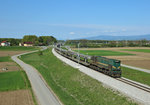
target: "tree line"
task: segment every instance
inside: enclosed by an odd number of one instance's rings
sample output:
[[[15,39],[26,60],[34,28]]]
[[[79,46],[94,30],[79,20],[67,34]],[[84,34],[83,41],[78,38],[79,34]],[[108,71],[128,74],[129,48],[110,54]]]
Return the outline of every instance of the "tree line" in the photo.
[[[20,42],[21,44],[22,39],[9,38],[0,38],[0,44],[2,41],[6,41],[10,42],[10,45],[13,46],[18,46],[19,44]]]
[[[113,40],[115,41],[105,40],[86,40],[82,39],[84,40],[67,40],[65,43],[65,45],[69,45],[69,46],[77,48],[78,47],[78,43],[80,43],[80,47],[83,48],[93,48],[108,47],[150,47],[150,40],[143,39],[141,40],[123,40],[117,41]]]
[[[21,44],[22,42],[22,44],[26,42],[30,42],[34,44],[36,46],[44,46],[51,45],[57,42],[56,38],[52,36],[41,36],[37,37],[36,35],[26,35],[22,38],[24,39],[7,38],[0,38],[0,42],[5,41],[11,42],[10,43],[10,45],[13,46],[18,46],[20,42]]]

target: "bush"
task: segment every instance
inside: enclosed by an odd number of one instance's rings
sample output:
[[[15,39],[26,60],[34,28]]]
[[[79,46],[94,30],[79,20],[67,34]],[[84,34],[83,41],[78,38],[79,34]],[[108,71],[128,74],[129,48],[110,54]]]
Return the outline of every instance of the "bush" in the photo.
[[[39,50],[38,55],[40,55],[38,56],[43,55],[43,51]]]

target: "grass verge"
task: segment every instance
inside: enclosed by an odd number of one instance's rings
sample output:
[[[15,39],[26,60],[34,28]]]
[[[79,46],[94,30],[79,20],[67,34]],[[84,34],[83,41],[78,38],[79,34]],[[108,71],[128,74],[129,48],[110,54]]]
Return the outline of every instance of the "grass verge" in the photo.
[[[27,51],[38,50],[40,48],[36,47],[31,47],[17,46],[2,46],[4,47],[0,47],[0,51]]]
[[[79,53],[85,54],[86,55],[90,55],[103,56],[124,56],[129,55],[133,55],[135,54],[131,54],[122,52],[113,51],[105,50],[80,50]],[[79,51],[75,50],[77,52]]]
[[[11,58],[9,57],[11,56],[3,56],[5,57],[0,57],[0,62],[12,62]]]
[[[128,51],[141,52],[150,53],[150,49],[120,49],[123,51]]]
[[[144,73],[146,72],[139,71],[132,69],[124,67],[120,67],[122,68],[122,76],[129,79],[142,83],[150,86],[150,74],[148,73]]]
[[[133,103],[126,98],[120,95],[118,95],[118,92],[113,92],[112,90],[108,89],[105,88],[101,83],[94,79],[92,79],[92,78],[69,66],[59,60],[52,54],[51,50],[52,49],[43,51],[43,55],[41,56],[38,55],[38,53],[35,53],[24,55],[20,58],[27,63],[30,64],[36,68],[42,75],[47,82],[48,84],[60,99],[65,105],[123,105],[132,105],[136,103]]]

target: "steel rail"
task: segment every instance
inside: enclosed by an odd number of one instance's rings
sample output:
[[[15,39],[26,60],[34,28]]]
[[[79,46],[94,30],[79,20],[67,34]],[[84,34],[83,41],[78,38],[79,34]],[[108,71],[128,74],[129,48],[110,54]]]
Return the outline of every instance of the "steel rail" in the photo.
[[[124,78],[115,78],[118,80],[125,83],[140,89],[150,93],[150,88],[142,85],[143,84],[136,83],[133,81],[128,80]]]

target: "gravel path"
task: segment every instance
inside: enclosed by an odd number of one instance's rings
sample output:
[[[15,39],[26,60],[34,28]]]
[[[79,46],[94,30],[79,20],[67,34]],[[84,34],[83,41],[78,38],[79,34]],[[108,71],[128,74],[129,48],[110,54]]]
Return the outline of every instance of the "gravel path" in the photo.
[[[129,68],[140,71],[147,72],[145,73],[150,73],[150,70],[140,68],[131,66],[126,65],[122,64],[121,65],[121,66]]]
[[[28,54],[26,53],[22,53],[24,54],[20,54],[18,55],[12,56],[12,59],[22,67],[25,71],[26,72],[29,79],[31,83],[32,87],[33,90],[37,98],[38,103],[41,105],[62,105],[60,101],[58,99],[54,94],[50,88],[48,86],[44,80],[35,68],[25,63],[19,59],[17,57],[21,55]],[[37,51],[32,51],[32,52],[36,52]],[[31,52],[27,52],[30,53],[31,53]]]
[[[54,48],[52,51],[55,56],[67,64],[75,68],[77,68],[82,72],[97,80],[106,85],[120,92],[129,97],[138,102],[146,105],[150,105],[150,93],[144,91],[129,85],[119,81],[115,79],[101,73],[99,73],[91,69],[79,64],[72,61],[62,56],[55,52]]]

